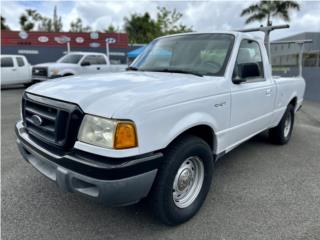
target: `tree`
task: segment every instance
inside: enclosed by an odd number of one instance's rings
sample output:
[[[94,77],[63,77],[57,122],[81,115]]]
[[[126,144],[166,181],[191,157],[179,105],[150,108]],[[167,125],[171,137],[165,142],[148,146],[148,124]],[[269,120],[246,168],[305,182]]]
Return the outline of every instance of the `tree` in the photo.
[[[7,26],[5,22],[7,21],[5,19],[2,15],[1,17],[1,30],[10,30],[10,29],[8,25]]]
[[[128,33],[129,41],[132,43],[147,43],[149,42],[160,34],[161,30],[159,24],[154,20],[150,17],[149,13],[144,13],[144,15],[131,14],[130,18],[126,18],[124,19],[125,23],[124,28],[127,33]]]
[[[191,32],[192,28],[186,26],[178,23],[181,19],[183,16],[183,14],[179,12],[175,9],[171,11],[166,9],[165,7],[158,7],[157,19],[157,23],[160,27],[162,35],[179,33],[184,32]]]
[[[57,9],[55,5],[53,13],[53,18],[45,17],[47,16],[42,16],[40,15],[37,21],[38,23],[39,21],[38,27],[38,31],[53,32],[61,32],[63,27],[61,16],[59,17],[57,13]]]
[[[107,29],[104,30],[104,32],[109,33],[116,32],[120,32],[119,28],[116,28],[114,25],[110,24]]]
[[[84,27],[82,23],[82,20],[79,18],[75,19],[77,20],[71,22],[70,25],[70,30],[68,31],[73,32],[89,32],[91,31],[91,27],[89,26]]]
[[[62,16],[58,17],[57,12],[57,8],[55,5],[54,10],[52,24],[52,28],[53,32],[60,32],[62,30],[63,26],[61,17]]]
[[[171,11],[166,9],[166,7],[158,8],[157,18],[154,21],[151,17],[147,12],[142,15],[133,14],[128,18],[123,19],[125,20],[124,29],[128,33],[129,41],[132,43],[147,43],[157,37],[164,35],[184,32],[188,32],[192,31],[192,28],[186,26],[179,23],[183,15],[183,14],[179,12],[175,9]]]
[[[272,23],[271,18],[274,17],[282,19],[286,21],[290,21],[290,15],[289,17],[290,10],[300,10],[300,4],[295,1],[277,1],[271,0],[273,1],[261,1],[258,3],[250,5],[249,7],[245,9],[241,12],[241,16],[249,16],[246,20],[246,24],[256,21],[262,21],[266,19],[267,20],[266,25],[271,27]]]
[[[26,13],[22,14],[20,17],[20,21],[19,21],[21,28],[21,30],[26,31],[31,31],[34,27],[36,22],[40,20],[41,19],[41,15],[34,10],[30,9],[26,9]]]
[[[41,17],[40,23],[39,23],[38,27],[38,31],[51,32],[53,32],[53,28],[52,19],[45,17]]]

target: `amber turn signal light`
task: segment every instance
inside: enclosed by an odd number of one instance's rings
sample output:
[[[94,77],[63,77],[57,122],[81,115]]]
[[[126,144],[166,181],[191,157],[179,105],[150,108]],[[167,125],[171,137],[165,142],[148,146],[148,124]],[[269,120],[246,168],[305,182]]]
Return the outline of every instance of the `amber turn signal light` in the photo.
[[[114,143],[114,148],[117,149],[124,149],[131,148],[139,146],[138,145],[137,139],[135,126],[133,123],[129,122],[119,122],[117,125],[115,134]]]

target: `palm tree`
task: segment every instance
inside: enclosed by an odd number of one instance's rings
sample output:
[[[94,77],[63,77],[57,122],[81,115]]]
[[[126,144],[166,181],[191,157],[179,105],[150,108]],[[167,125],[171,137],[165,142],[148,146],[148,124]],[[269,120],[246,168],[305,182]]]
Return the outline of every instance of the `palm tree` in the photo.
[[[290,21],[290,15],[289,17],[290,10],[300,10],[300,6],[298,2],[294,1],[276,1],[273,0],[269,1],[261,1],[258,3],[250,5],[249,7],[245,9],[241,12],[241,16],[249,16],[246,20],[246,24],[256,21],[261,21],[265,19],[267,20],[266,25],[271,27],[272,23],[271,18],[274,17],[282,19],[286,21]]]
[[[10,30],[9,26],[7,25],[6,24],[6,20],[2,15],[1,17],[1,30]]]
[[[41,19],[41,15],[34,10],[30,9],[26,9],[26,13],[21,15],[20,17],[20,21],[19,21],[21,28],[21,30],[26,31],[31,31],[34,27],[36,22],[40,20]]]

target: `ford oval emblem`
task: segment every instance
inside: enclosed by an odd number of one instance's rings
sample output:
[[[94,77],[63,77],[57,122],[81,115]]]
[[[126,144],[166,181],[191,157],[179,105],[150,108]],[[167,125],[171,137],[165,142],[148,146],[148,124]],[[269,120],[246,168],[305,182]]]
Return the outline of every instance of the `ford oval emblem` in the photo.
[[[32,115],[31,118],[32,122],[37,126],[40,126],[43,122],[42,118],[40,116],[36,115]]]

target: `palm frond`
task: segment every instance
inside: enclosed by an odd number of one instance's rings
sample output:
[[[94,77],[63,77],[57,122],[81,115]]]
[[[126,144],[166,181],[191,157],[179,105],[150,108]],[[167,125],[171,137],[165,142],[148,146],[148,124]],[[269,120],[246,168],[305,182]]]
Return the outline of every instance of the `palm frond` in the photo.
[[[254,4],[252,5],[251,5],[242,11],[240,15],[241,16],[247,15],[261,11],[260,10],[260,4]]]
[[[264,13],[259,13],[251,15],[249,18],[248,17],[245,23],[247,24],[255,21],[261,21],[267,17]]]
[[[300,10],[300,6],[298,2],[299,1],[271,0],[263,0],[258,3],[253,4],[246,8],[242,10],[240,16],[248,16],[247,21],[246,19],[246,24],[256,21],[260,21],[264,19],[268,19],[267,24],[271,24],[271,16],[274,17],[278,17],[286,21],[290,21],[290,10],[295,10],[299,11]]]
[[[283,12],[279,12],[277,15],[282,19],[288,22],[289,20],[290,22],[290,19],[288,11],[281,11]]]
[[[294,9],[299,11],[300,9],[300,4],[296,1],[281,1],[280,0],[281,4],[285,5],[287,9]]]
[[[289,11],[292,9],[298,10],[299,12],[300,8],[300,5],[295,1],[277,1],[275,2],[276,8],[272,15],[276,17],[278,16],[280,18],[286,21],[290,21]]]

